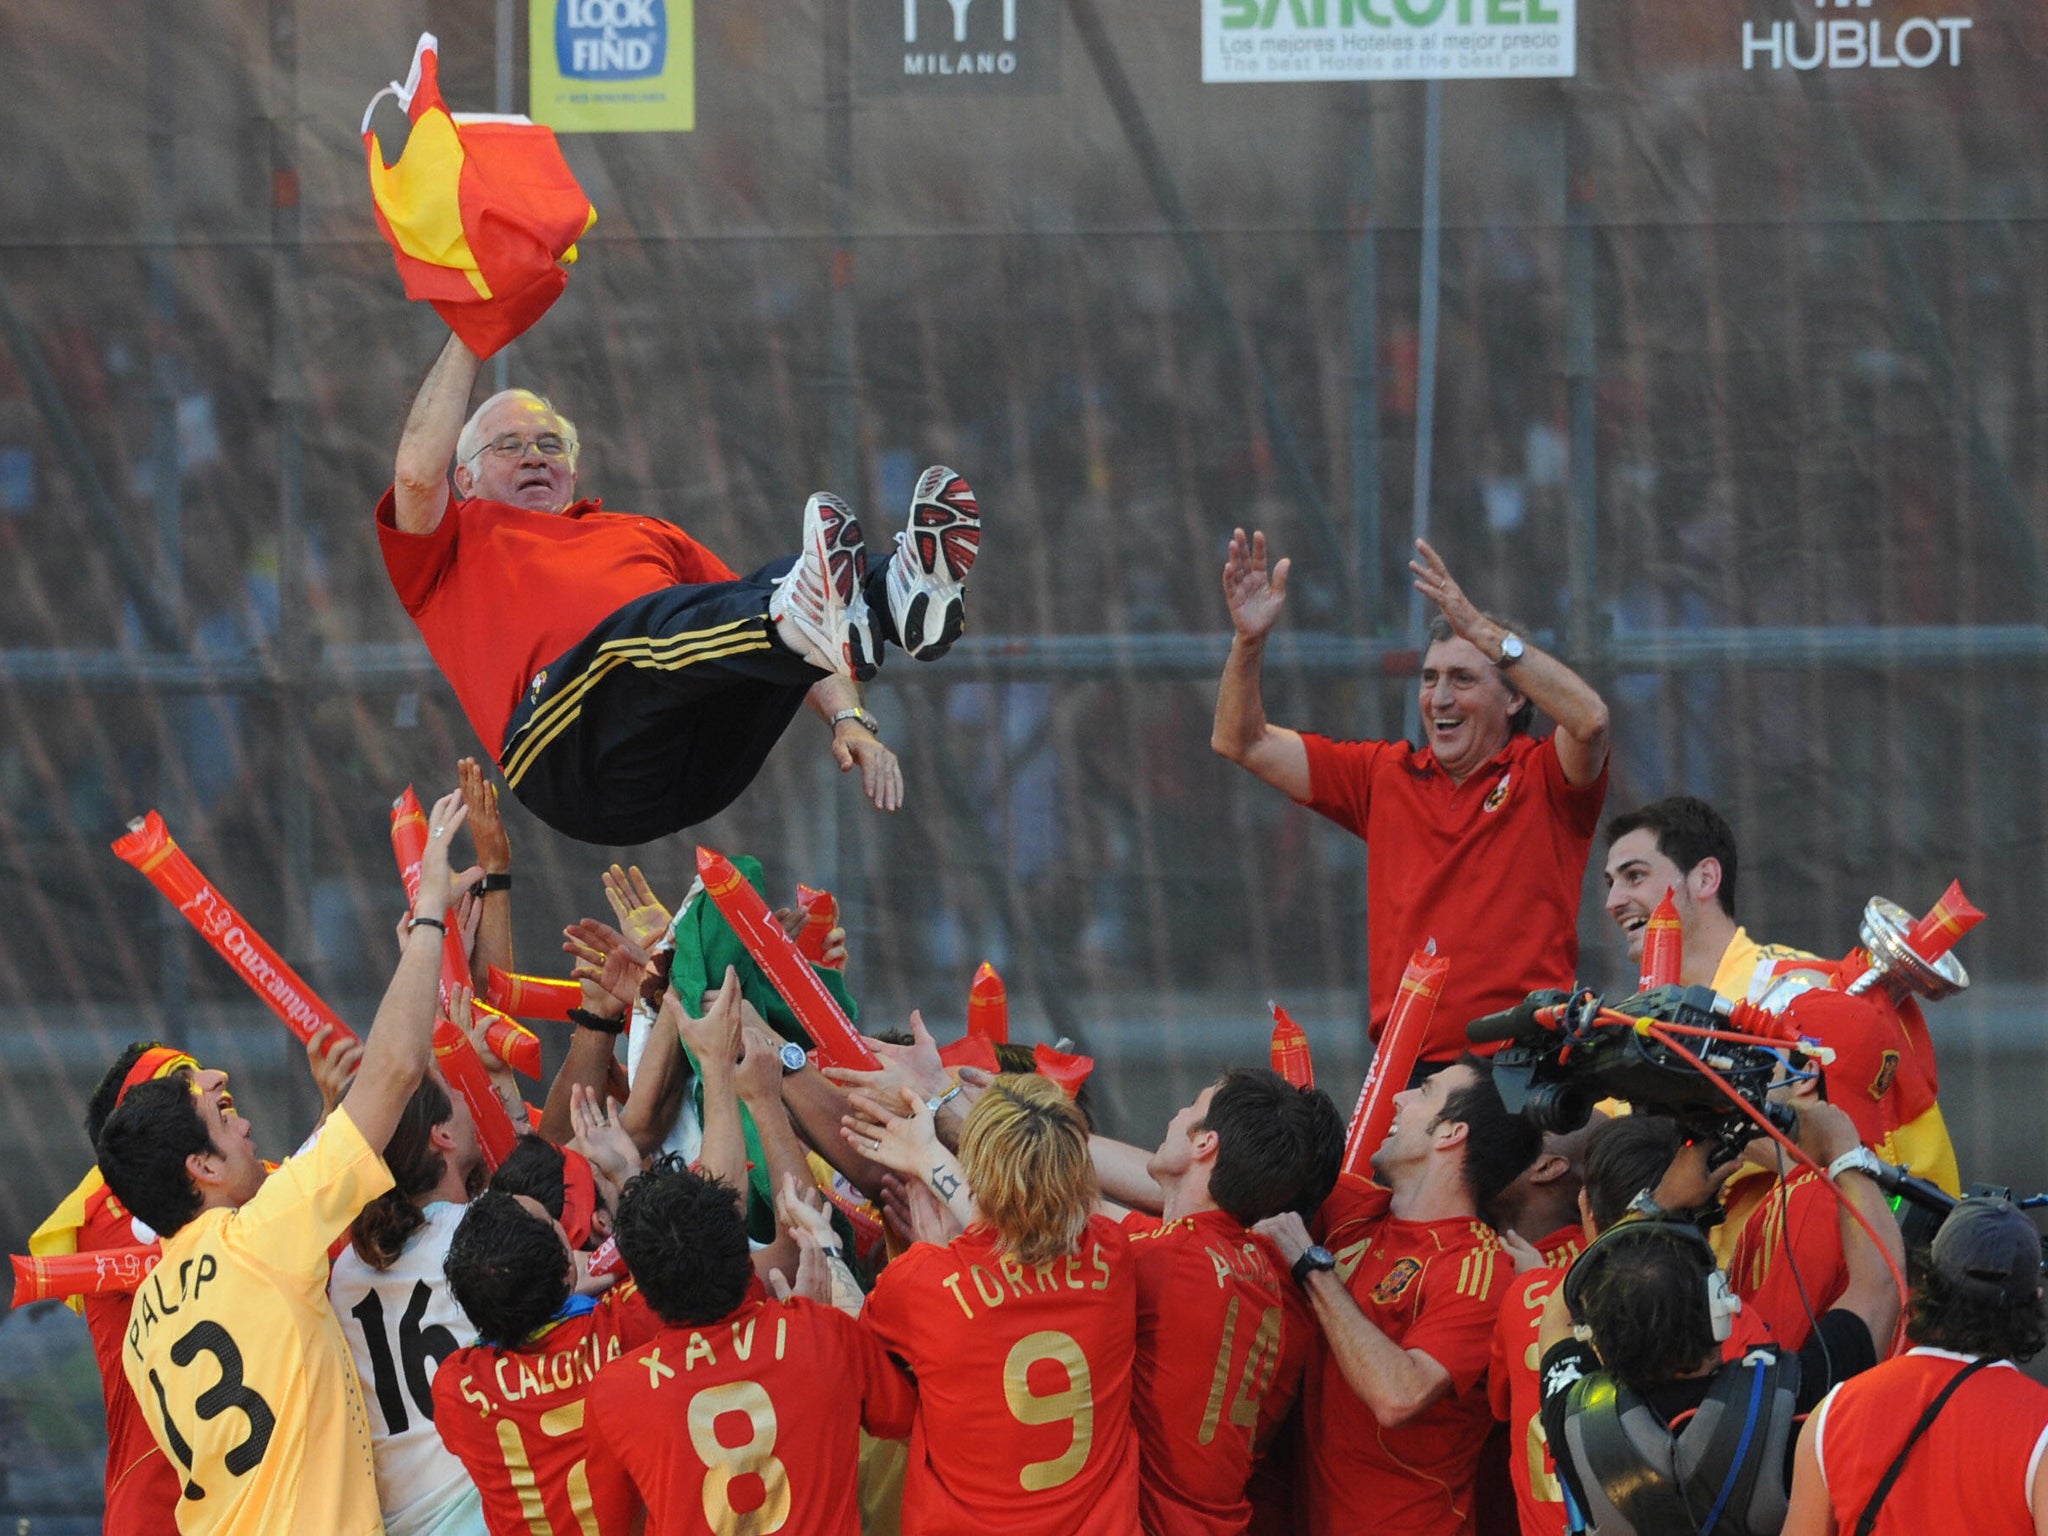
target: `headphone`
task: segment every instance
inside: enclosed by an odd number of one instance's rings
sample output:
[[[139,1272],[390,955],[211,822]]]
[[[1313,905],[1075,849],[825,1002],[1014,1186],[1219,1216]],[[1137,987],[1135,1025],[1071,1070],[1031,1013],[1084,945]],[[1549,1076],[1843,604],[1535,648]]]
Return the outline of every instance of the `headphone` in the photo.
[[[1742,1299],[1731,1290],[1708,1238],[1692,1223],[1676,1219],[1626,1218],[1599,1234],[1581,1253],[1567,1272],[1562,1287],[1564,1300],[1575,1324],[1584,1325],[1582,1295],[1590,1279],[1590,1263],[1596,1255],[1625,1241],[1647,1238],[1667,1238],[1675,1240],[1703,1263],[1705,1298],[1714,1341],[1724,1343],[1731,1335],[1734,1317],[1742,1311]]]

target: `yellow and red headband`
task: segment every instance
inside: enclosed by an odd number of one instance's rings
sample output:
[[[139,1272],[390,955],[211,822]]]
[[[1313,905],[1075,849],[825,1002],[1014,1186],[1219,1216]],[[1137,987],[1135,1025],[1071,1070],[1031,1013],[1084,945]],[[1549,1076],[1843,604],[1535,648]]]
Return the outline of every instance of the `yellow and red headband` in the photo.
[[[116,1099],[117,1107],[132,1088],[142,1083],[166,1077],[182,1069],[189,1069],[196,1073],[201,1068],[195,1058],[175,1047],[158,1045],[146,1050],[136,1061],[124,1079]]]

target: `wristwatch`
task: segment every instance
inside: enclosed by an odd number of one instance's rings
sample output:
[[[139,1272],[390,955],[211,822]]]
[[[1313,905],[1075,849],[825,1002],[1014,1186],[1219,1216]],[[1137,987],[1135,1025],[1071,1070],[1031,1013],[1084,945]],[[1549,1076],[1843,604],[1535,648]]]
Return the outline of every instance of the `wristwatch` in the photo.
[[[778,1052],[783,1070],[785,1075],[800,1071],[809,1064],[808,1054],[800,1044],[786,1040],[781,1045]]]
[[[475,888],[478,894],[489,894],[494,892],[509,891],[512,887],[512,874],[508,871],[501,872],[485,872]]]
[[[1291,1273],[1297,1286],[1306,1286],[1308,1274],[1314,1272],[1332,1272],[1336,1267],[1336,1256],[1321,1244],[1311,1244],[1293,1263]]]
[[[1838,1180],[1843,1172],[1854,1171],[1861,1172],[1875,1181],[1885,1166],[1869,1146],[1859,1144],[1834,1159],[1828,1166],[1826,1172],[1830,1180]]]
[[[878,738],[882,735],[878,719],[863,708],[857,706],[839,711],[832,715],[829,724],[834,731],[839,723],[851,720],[861,725]]]
[[[1628,1213],[1652,1220],[1670,1220],[1670,1213],[1656,1201],[1651,1190],[1645,1189],[1637,1193],[1630,1201],[1626,1209]]]
[[[1503,633],[1496,665],[1503,670],[1509,669],[1523,658],[1526,653],[1525,641],[1511,631]]]

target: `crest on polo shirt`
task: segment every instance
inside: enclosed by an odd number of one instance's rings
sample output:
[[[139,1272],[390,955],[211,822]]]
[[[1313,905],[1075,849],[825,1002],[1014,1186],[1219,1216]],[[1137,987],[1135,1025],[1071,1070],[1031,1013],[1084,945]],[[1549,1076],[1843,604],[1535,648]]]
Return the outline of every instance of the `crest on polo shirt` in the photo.
[[[1370,1294],[1370,1299],[1377,1304],[1385,1305],[1396,1301],[1422,1272],[1422,1264],[1412,1257],[1404,1257],[1396,1262]]]
[[[1505,802],[1509,794],[1512,780],[1512,772],[1506,773],[1489,794],[1483,804],[1483,812],[1490,814],[1498,810]]]
[[[1881,1054],[1881,1063],[1877,1074],[1867,1090],[1872,1100],[1882,1100],[1892,1085],[1901,1060],[1901,1053],[1895,1049],[1886,1049]]]

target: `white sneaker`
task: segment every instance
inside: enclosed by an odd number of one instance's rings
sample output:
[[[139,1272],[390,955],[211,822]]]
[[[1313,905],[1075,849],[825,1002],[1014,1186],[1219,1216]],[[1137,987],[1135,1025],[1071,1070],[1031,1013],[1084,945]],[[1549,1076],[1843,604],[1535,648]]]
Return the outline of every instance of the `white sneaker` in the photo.
[[[857,681],[869,680],[877,669],[879,646],[863,589],[868,560],[858,519],[840,499],[826,492],[811,496],[804,511],[802,551],[795,565],[776,583],[767,610],[785,644],[820,668]]]
[[[936,465],[922,472],[914,492],[907,530],[899,535],[885,578],[890,613],[902,648],[917,659],[927,661],[943,656],[964,630],[964,583],[978,553],[980,514],[973,492],[961,475]]]

